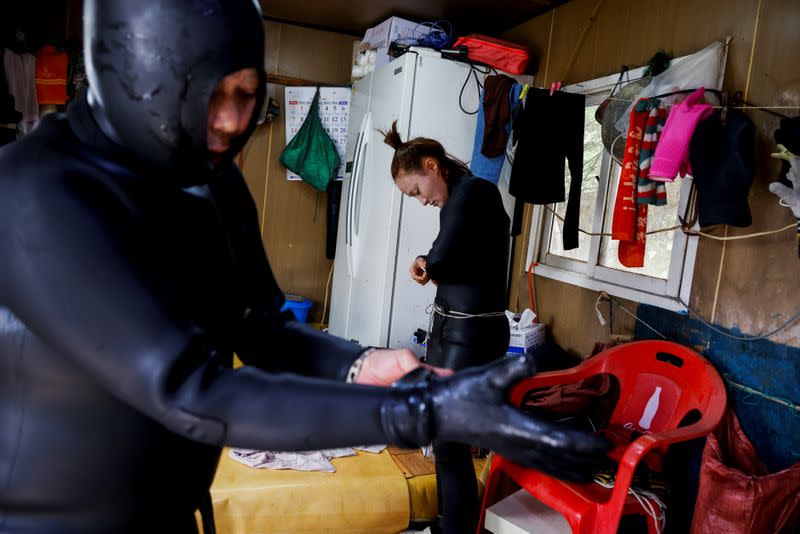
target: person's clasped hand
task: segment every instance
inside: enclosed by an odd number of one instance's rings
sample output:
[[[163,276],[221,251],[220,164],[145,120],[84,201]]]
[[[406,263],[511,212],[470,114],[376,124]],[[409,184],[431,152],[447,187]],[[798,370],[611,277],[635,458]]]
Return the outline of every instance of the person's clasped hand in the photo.
[[[426,270],[427,266],[427,262],[426,258],[419,256],[414,261],[411,266],[410,271],[412,279],[416,282],[422,285],[426,284],[431,280]]]
[[[424,367],[439,376],[452,376],[452,370],[436,367],[421,363],[417,356],[411,351],[407,349],[377,349],[372,351],[365,357],[355,382],[363,385],[386,386],[390,385],[417,368]]]

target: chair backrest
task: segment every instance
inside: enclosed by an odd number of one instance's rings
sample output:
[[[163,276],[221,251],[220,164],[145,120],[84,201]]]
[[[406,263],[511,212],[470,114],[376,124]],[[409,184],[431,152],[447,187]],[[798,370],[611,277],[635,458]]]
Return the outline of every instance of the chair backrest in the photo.
[[[719,412],[724,408],[726,396],[723,382],[711,364],[693,350],[676,343],[665,341],[639,341],[615,347],[595,356],[593,364],[599,372],[613,375],[618,379],[620,388],[619,400],[610,421],[611,425],[618,425],[637,432],[659,432],[676,428],[689,416],[695,415],[691,422],[699,420],[709,411]]]

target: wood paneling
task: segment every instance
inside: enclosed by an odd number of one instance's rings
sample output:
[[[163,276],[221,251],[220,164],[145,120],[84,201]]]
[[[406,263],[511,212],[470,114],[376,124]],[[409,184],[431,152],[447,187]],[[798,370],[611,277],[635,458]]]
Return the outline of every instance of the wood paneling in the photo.
[[[285,145],[284,109],[274,122],[259,126],[241,154],[242,169],[259,211],[263,242],[279,284],[286,293],[299,294],[314,301],[309,320],[318,323],[321,319],[326,285],[332,264],[325,256],[327,195],[318,193],[305,182],[287,182],[285,168],[280,164],[279,157]],[[267,54],[265,62],[268,75],[312,79],[328,85],[344,84],[348,80],[354,38],[348,36],[271,22],[266,22]],[[284,105],[284,86],[268,84],[268,94]]]
[[[784,322],[800,308],[800,263],[794,231],[789,231],[774,236],[727,242],[717,303],[715,322],[728,327],[737,327],[746,332],[757,333],[767,331]],[[795,0],[769,0],[762,3],[749,88],[748,100],[760,105],[800,106],[800,72],[797,68],[800,51],[800,3]],[[757,173],[749,198],[750,208],[753,215],[753,225],[746,229],[730,228],[729,234],[734,235],[774,229],[791,224],[795,219],[789,210],[778,205],[776,197],[767,190],[768,184],[776,179],[781,165],[768,155],[775,150],[774,132],[780,120],[762,111],[748,111],[757,128]],[[774,341],[800,347],[800,322],[770,339]],[[719,265],[698,264],[698,269],[715,267]],[[713,297],[713,292],[704,290],[704,299]],[[797,110],[782,110],[791,115],[797,115]]]
[[[561,4],[566,0],[495,0],[491,3],[481,0],[333,0],[311,2],[300,2],[296,0],[261,0],[265,16],[284,21],[292,21],[325,29],[361,36],[366,29],[379,23],[390,16],[395,15],[418,21],[438,21],[445,19],[451,22],[460,34],[478,31],[483,33],[501,31],[515,25],[520,20],[525,20],[545,11],[554,5]]]
[[[297,78],[318,80],[333,85],[339,85],[348,83],[351,76],[352,46],[355,39],[350,36],[317,30],[291,25],[281,25],[276,74]]]
[[[605,0],[566,82],[585,80],[617,72],[622,64],[636,66],[644,64],[658,48],[676,56],[693,52],[724,36],[732,36],[724,86],[729,91],[744,90],[749,85],[749,100],[761,105],[800,105],[800,78],[796,66],[800,50],[800,3],[794,0],[679,0],[668,2],[653,0]],[[760,333],[781,323],[800,307],[800,269],[793,232],[774,236],[723,243],[702,238],[699,244],[692,293],[692,305],[704,316],[725,327],[736,327],[747,333]],[[506,32],[505,37],[527,45],[540,54],[536,78],[539,87],[561,78],[576,44],[597,0],[575,0]],[[596,293],[560,283],[536,278],[542,292],[539,305],[543,320],[551,325],[556,341],[582,355],[594,340],[604,340],[603,332],[588,326],[596,323],[594,309]],[[778,165],[767,156],[774,146],[772,135],[778,120],[760,111],[750,111],[757,128],[758,173],[749,198],[754,223],[748,230],[728,228],[729,235],[779,228],[793,221],[790,211],[780,207],[766,186],[777,176]],[[528,230],[519,238],[515,261],[518,283],[512,287],[511,306],[519,310],[527,305],[524,258]],[[791,345],[800,345],[800,323],[771,339]],[[619,326],[619,334],[631,329],[632,324]],[[716,228],[714,234],[723,235],[725,228]],[[756,46],[751,65],[754,34]]]

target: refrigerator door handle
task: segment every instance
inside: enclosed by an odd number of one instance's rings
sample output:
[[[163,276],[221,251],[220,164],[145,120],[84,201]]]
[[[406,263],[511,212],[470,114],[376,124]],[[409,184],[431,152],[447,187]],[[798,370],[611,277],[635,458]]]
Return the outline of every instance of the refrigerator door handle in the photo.
[[[351,276],[355,276],[355,267],[353,259],[353,216],[355,197],[355,192],[359,176],[362,171],[364,156],[366,130],[369,117],[369,112],[364,117],[357,139],[353,166],[350,178],[346,211],[346,217],[345,240],[347,252],[348,270]]]
[[[359,234],[361,207],[361,202],[363,187],[363,166],[364,168],[363,161],[359,167],[354,195],[354,205],[353,222],[351,226],[353,230],[353,235],[351,238],[351,242],[355,241]],[[369,145],[368,141],[363,144],[362,153],[362,157],[363,159]]]
[[[353,193],[353,185],[356,174],[358,170],[358,163],[360,158],[360,154],[362,135],[363,131],[359,131],[356,140],[356,146],[353,163],[351,168],[345,211],[345,242],[348,246],[350,243],[350,232],[351,216]]]

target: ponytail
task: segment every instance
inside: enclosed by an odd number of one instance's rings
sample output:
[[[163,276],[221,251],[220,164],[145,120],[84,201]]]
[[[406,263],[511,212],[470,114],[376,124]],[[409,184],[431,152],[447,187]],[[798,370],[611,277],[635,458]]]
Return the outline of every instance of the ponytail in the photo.
[[[384,135],[384,142],[391,147],[396,151],[400,149],[404,144],[401,139],[399,132],[397,130],[397,121],[395,120],[392,124],[391,130],[387,131],[380,131],[381,134]]]
[[[384,137],[384,142],[395,150],[391,165],[391,172],[394,180],[400,172],[407,172],[422,171],[423,159],[430,157],[436,160],[446,181],[451,176],[462,175],[470,172],[466,164],[448,154],[440,143],[433,139],[419,137],[403,142],[397,129],[397,121],[393,121],[392,128],[387,131],[379,131]]]

